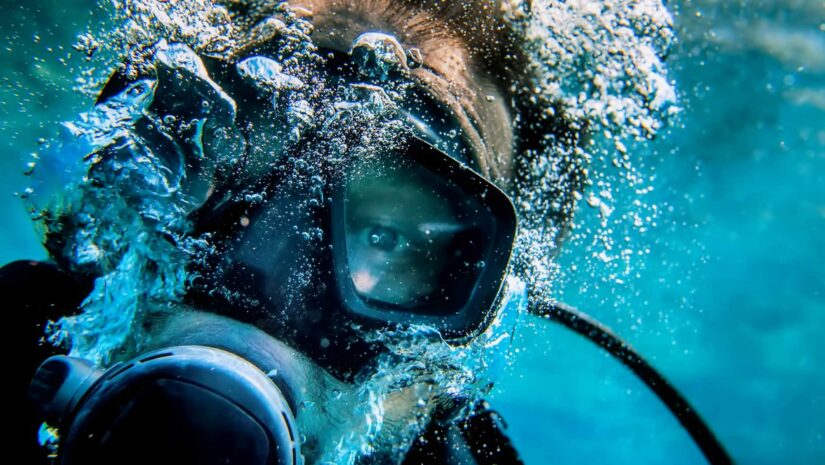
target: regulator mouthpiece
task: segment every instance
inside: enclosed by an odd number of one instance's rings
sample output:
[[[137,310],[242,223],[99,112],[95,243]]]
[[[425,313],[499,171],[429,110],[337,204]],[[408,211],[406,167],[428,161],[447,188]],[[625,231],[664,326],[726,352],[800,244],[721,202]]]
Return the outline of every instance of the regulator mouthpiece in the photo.
[[[128,362],[115,365],[104,373],[87,361],[63,356],[49,358],[37,371],[30,389],[30,398],[38,405],[45,421],[58,426],[60,437],[57,463],[61,465],[101,465],[105,464],[144,465],[148,463],[215,465],[235,464],[252,465],[303,465],[303,460],[298,443],[294,417],[283,393],[267,376],[249,361],[223,350],[197,346],[181,346],[150,352]]]

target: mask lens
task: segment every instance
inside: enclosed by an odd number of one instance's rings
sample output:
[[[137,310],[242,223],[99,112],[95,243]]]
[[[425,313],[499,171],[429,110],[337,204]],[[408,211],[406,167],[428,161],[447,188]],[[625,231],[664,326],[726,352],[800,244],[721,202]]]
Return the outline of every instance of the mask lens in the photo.
[[[467,301],[483,268],[494,228],[494,220],[478,198],[450,179],[406,157],[395,154],[356,161],[349,174],[344,191],[345,200],[344,217],[348,271],[355,294],[369,305],[409,312],[441,315],[457,312]]]

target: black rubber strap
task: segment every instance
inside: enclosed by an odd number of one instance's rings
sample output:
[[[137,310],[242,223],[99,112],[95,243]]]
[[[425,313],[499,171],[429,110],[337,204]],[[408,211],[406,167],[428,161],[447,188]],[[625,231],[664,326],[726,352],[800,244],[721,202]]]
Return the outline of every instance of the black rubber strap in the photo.
[[[532,314],[549,319],[562,325],[585,337],[604,349],[633,371],[662,401],[692,437],[711,465],[727,465],[735,463],[712,431],[686,399],[670,382],[625,341],[618,336],[610,329],[579,310],[561,303],[542,303],[534,306],[529,310]]]

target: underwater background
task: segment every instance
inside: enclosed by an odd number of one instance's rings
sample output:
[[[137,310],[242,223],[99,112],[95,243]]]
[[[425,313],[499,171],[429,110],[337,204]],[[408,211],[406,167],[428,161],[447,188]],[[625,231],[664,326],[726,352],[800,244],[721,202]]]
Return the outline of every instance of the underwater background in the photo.
[[[644,201],[655,206],[655,219],[645,229],[612,222],[611,236],[625,238],[635,258],[619,267],[599,258],[600,247],[587,231],[599,229],[602,220],[585,201],[580,203],[576,233],[559,258],[561,269],[554,297],[588,312],[615,329],[653,362],[694,404],[740,464],[825,464],[825,375],[819,368],[825,358],[825,248],[825,3],[819,0],[770,0],[748,1],[703,0],[670,2],[677,39],[667,61],[680,98],[681,113],[654,141],[631,147],[636,172],[648,181]],[[523,319],[513,355],[491,399],[506,421],[513,440],[528,464],[703,464],[702,456],[663,405],[622,366],[581,338],[545,321]],[[92,72],[71,45],[100,12],[92,0],[41,0],[23,3],[1,1],[0,27],[6,44],[0,48],[0,145],[0,216],[0,262],[46,258],[21,201],[13,195],[28,186],[23,172],[40,139],[52,137],[57,123],[91,107],[93,98],[73,89]],[[614,209],[631,209],[639,193],[614,189]],[[597,160],[591,168],[609,179],[612,167]]]

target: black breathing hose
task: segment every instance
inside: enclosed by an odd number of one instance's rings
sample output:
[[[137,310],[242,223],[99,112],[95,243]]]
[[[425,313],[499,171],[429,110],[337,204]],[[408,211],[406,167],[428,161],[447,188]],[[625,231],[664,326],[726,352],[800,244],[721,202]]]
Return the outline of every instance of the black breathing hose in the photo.
[[[542,303],[532,306],[530,313],[558,323],[583,336],[607,351],[611,355],[618,359],[643,381],[661,400],[679,421],[699,447],[710,464],[715,465],[733,465],[733,460],[715,435],[681,393],[634,349],[610,329],[583,312],[562,303]]]

